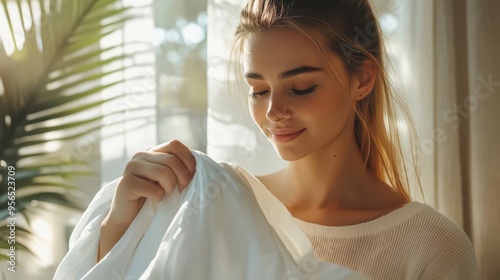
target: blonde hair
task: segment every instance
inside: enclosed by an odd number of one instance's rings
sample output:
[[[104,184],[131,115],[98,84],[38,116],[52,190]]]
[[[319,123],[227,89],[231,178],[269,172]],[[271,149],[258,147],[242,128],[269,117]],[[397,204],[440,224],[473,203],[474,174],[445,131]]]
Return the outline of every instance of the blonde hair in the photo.
[[[351,76],[361,70],[363,64],[367,59],[373,62],[378,72],[374,87],[371,93],[353,105],[355,113],[354,128],[355,137],[366,167],[378,177],[393,187],[407,201],[411,200],[407,165],[404,159],[403,150],[397,124],[397,115],[399,111],[408,126],[412,148],[417,143],[414,123],[407,108],[390,84],[384,60],[384,49],[382,35],[372,7],[368,0],[297,0],[293,1],[275,0],[249,0],[240,15],[240,22],[236,29],[233,40],[232,58],[239,55],[243,49],[243,44],[248,35],[252,33],[278,28],[290,29],[300,31],[312,40],[320,49],[323,53],[330,51],[338,55],[341,59],[347,72]],[[412,151],[413,168],[416,173],[419,186],[421,192],[420,180],[416,168],[415,157]]]

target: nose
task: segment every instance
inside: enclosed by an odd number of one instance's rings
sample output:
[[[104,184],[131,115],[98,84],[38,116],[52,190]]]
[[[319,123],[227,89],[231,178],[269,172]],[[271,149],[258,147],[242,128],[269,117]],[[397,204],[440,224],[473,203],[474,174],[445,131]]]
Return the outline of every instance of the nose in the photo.
[[[280,94],[271,93],[268,102],[268,106],[266,114],[267,119],[272,122],[276,123],[285,121],[289,120],[292,116],[292,112],[288,105],[285,97],[278,95]]]

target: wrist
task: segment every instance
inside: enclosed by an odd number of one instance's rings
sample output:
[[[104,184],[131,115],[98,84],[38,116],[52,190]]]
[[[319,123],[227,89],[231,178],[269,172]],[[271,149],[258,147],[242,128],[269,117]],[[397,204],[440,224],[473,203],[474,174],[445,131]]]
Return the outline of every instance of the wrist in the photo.
[[[124,231],[129,227],[132,222],[132,220],[128,221],[129,220],[123,220],[117,219],[112,215],[108,214],[102,222],[100,228],[101,226],[101,230],[103,229],[112,228],[114,232],[115,231],[119,231],[123,230]]]

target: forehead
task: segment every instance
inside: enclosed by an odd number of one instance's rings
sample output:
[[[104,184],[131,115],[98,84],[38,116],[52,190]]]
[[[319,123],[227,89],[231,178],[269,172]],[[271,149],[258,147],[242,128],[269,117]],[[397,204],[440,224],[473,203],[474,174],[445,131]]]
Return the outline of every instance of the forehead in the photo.
[[[314,66],[320,68],[324,68],[324,58],[319,48],[310,38],[298,31],[279,29],[273,29],[273,30],[251,33],[245,41],[243,51],[243,60],[245,71],[283,71],[300,66]]]

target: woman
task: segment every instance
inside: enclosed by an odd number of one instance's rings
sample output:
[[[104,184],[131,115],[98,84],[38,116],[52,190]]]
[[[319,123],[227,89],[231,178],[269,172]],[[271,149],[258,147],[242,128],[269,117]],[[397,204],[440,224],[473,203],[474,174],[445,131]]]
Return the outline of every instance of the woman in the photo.
[[[284,169],[269,175],[258,177],[259,181],[287,208],[312,243],[318,258],[361,272],[375,279],[479,279],[477,265],[470,241],[459,227],[427,205],[411,201],[402,154],[395,124],[394,99],[384,66],[382,41],[379,27],[368,0],[283,1],[271,0],[250,0],[244,8],[236,31],[234,52],[244,65],[244,78],[250,89],[248,103],[252,118],[288,165]],[[111,209],[101,226],[98,260],[104,257],[124,233],[147,198],[160,200],[178,185],[181,191],[187,186],[195,172],[195,160],[189,149],[178,141],[172,141],[139,153],[128,163],[114,196]]]

